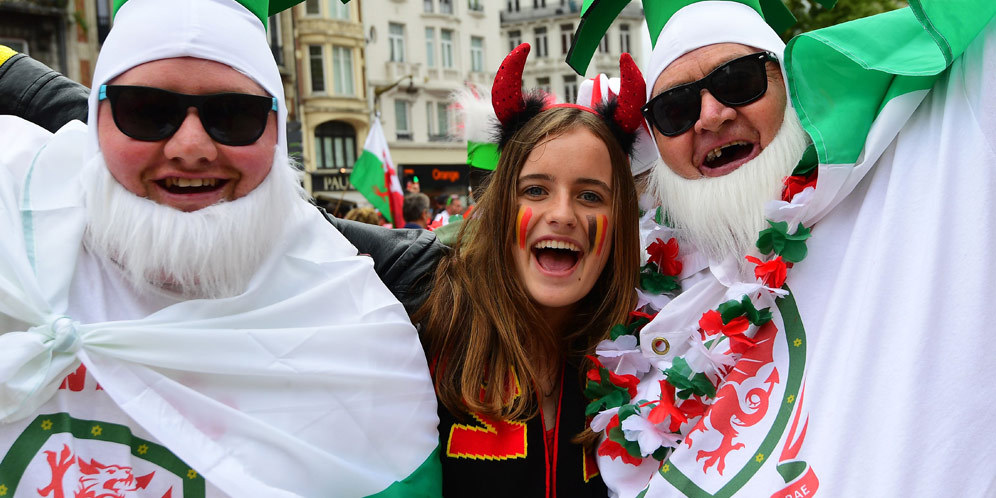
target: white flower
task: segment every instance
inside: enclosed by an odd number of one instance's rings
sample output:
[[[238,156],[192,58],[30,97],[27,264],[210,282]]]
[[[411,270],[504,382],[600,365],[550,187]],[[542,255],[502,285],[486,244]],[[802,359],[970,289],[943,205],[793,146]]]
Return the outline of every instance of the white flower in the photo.
[[[810,212],[809,203],[815,192],[815,187],[808,187],[796,194],[790,202],[778,200],[768,202],[765,207],[765,217],[774,222],[786,222],[788,226],[788,234],[794,234],[799,224],[805,221]]]
[[[604,431],[607,426],[613,417],[617,414],[619,407],[615,407],[600,412],[593,417],[590,426],[591,430],[597,433]]]
[[[648,456],[662,447],[676,447],[682,438],[680,434],[671,433],[668,429],[669,418],[660,424],[653,424],[643,416],[649,413],[652,407],[642,407],[640,413],[629,416],[620,423],[626,440],[638,442],[643,456]]]
[[[724,352],[728,349],[728,341],[718,341],[714,343],[712,348],[708,348],[700,341],[692,343],[684,358],[692,370],[696,372],[711,373],[718,376],[721,368],[734,365],[736,360]]]
[[[632,335],[623,335],[613,340],[604,340],[599,343],[596,349],[596,353],[604,366],[615,373],[621,375],[632,375],[641,376],[652,368],[652,364],[643,355],[642,351],[639,347],[637,337]]]
[[[661,310],[665,305],[671,301],[671,297],[666,294],[655,295],[650,293],[646,293],[639,288],[637,289],[638,298],[638,302],[635,309],[642,309],[644,306],[649,305],[656,310]]]

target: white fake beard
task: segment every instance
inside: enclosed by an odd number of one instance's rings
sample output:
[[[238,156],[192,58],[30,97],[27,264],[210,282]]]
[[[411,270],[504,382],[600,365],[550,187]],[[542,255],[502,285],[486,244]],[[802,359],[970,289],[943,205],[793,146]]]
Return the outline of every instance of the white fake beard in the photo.
[[[713,260],[722,260],[731,255],[739,258],[756,251],[755,245],[759,232],[767,227],[764,212],[765,203],[779,198],[784,187],[783,179],[791,174],[808,145],[808,138],[795,112],[787,108],[780,130],[772,141],[758,156],[727,175],[714,178],[687,179],[678,175],[660,159],[651,171],[647,190],[662,206],[676,229],[679,238],[702,251]]]
[[[275,157],[271,170],[263,182],[247,195],[233,201],[220,203],[192,212],[184,212],[135,195],[115,180],[108,170],[101,153],[86,165],[87,170],[82,176],[88,222],[83,242],[88,250],[117,264],[134,287],[140,291],[166,290],[187,298],[224,298],[244,293],[251,279],[279,240],[296,203],[306,197],[289,158]]]

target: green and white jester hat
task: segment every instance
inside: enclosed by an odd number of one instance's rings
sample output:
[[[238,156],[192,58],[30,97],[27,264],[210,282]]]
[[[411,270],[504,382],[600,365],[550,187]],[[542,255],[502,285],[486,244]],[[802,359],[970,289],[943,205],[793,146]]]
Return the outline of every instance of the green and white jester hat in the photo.
[[[779,0],[642,0],[653,49],[649,62],[644,69],[648,99],[658,77],[674,60],[691,51],[709,45],[720,43],[739,43],[775,53],[783,67],[784,44],[777,34],[794,24],[795,18]],[[630,0],[586,0],[582,6],[581,21],[575,34],[575,40],[567,56],[568,65],[583,74],[599,42],[612,22]],[[830,8],[837,0],[816,0],[823,5]]]
[[[287,155],[286,128],[287,111],[281,78],[266,37],[266,18],[301,1],[294,0],[113,0],[114,25],[104,43],[98,57],[89,100],[89,123],[97,123],[99,88],[127,70],[144,63],[167,58],[194,57],[223,63],[247,75],[278,101],[278,131],[277,154]],[[95,126],[90,126],[86,158],[93,157],[99,150]]]

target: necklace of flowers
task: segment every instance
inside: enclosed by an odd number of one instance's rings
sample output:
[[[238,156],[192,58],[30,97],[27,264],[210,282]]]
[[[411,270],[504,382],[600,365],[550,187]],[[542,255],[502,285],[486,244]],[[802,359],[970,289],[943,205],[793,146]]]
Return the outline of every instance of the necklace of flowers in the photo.
[[[647,456],[663,462],[697,423],[711,404],[718,388],[739,358],[755,344],[751,337],[754,331],[772,319],[771,308],[758,309],[746,293],[738,300],[730,300],[704,312],[698,322],[698,335],[683,354],[674,356],[669,369],[658,369],[645,357],[639,343],[640,331],[668,301],[680,292],[679,276],[683,268],[677,238],[656,237],[646,246],[647,263],[640,268],[640,306],[629,314],[627,323],[614,325],[609,338],[598,345],[595,356],[587,356],[595,366],[588,371],[584,394],[591,400],[586,409],[592,430],[605,434],[597,454],[620,459],[627,464],[639,465]],[[818,170],[815,151],[811,146],[790,176],[785,178],[782,200],[770,202],[766,210],[768,227],[760,232],[756,245],[765,260],[747,255],[746,259],[753,264],[757,285],[752,285],[752,291],[768,292],[776,301],[789,294],[783,287],[788,269],[805,258],[811,229],[800,222],[815,191]],[[662,375],[659,399],[636,399],[638,383],[652,375]],[[669,233],[668,223],[659,207],[652,217],[657,232]],[[664,354],[673,346],[663,339],[655,339],[651,347],[655,353]]]

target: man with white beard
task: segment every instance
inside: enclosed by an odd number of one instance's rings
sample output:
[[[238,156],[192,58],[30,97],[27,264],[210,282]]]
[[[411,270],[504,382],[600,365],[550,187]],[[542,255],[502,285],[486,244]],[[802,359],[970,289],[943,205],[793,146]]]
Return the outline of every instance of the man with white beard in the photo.
[[[646,72],[648,101],[644,111],[661,156],[647,186],[663,207],[643,220],[647,264],[641,302],[657,313],[643,328],[599,345],[602,381],[590,407],[592,429],[603,432],[598,467],[613,496],[830,496],[992,496],[996,480],[987,463],[996,444],[990,405],[996,388],[984,380],[996,375],[996,364],[983,346],[991,334],[986,321],[996,280],[996,219],[989,212],[996,195],[996,59],[996,5],[988,1],[943,2],[912,0],[909,8],[802,35],[785,47],[770,26],[786,19],[778,2],[735,1],[643,2],[655,46]],[[604,32],[605,21],[622,3],[594,2],[586,8],[569,61],[582,71]]]
[[[15,117],[0,118],[0,361],[0,496],[203,496],[439,496],[436,404],[422,348],[404,309],[377,278],[372,265],[305,200],[287,155],[286,110],[280,75],[266,44],[265,19],[276,11],[265,2],[224,0],[130,0],[116,9],[114,25],[101,50],[90,95],[88,126],[74,121],[53,134]]]

